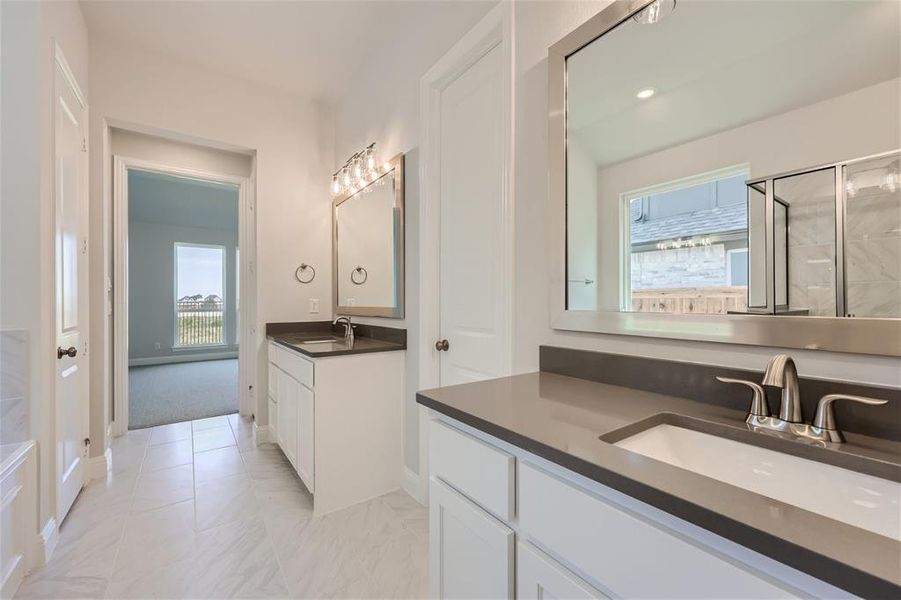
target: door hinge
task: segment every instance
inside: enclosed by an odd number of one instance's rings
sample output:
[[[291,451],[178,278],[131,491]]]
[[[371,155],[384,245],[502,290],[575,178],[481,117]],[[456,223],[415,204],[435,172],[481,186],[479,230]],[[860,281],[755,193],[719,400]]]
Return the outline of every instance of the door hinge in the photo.
[[[88,249],[88,240],[85,236],[82,241],[82,254],[86,256]]]
[[[83,354],[86,355],[88,354],[88,342],[86,341],[84,341],[83,346]]]
[[[83,138],[82,140],[81,151],[83,152],[87,152],[87,145],[86,138]]]
[[[88,445],[89,447],[91,443],[90,438],[86,438],[88,437],[84,438],[84,444],[87,448]]]

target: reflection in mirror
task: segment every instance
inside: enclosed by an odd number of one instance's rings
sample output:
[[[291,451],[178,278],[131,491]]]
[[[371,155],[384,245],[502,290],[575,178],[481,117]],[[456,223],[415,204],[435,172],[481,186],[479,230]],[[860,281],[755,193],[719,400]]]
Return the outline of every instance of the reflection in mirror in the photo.
[[[335,203],[335,278],[337,314],[399,317],[403,317],[403,213],[402,194],[397,188],[402,185],[402,175],[396,165],[356,193]]]
[[[584,311],[622,311],[691,314],[765,313],[822,316],[901,316],[901,271],[901,205],[897,149],[901,146],[901,60],[899,56],[901,5],[897,0],[776,2],[699,0],[674,4],[673,10],[653,20],[629,19],[566,57],[566,309]]]

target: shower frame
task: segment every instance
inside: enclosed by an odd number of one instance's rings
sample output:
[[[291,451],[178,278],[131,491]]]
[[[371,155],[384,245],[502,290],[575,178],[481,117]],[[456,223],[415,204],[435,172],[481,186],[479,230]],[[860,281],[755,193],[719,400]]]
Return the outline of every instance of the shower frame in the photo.
[[[835,313],[834,317],[853,317],[847,311],[847,291],[846,238],[845,223],[847,215],[847,167],[852,165],[901,153],[901,148],[888,151],[846,160],[787,171],[747,180],[746,188],[755,187],[759,192],[761,183],[765,186],[765,211],[764,215],[765,229],[766,269],[765,279],[766,285],[766,305],[753,311],[749,305],[749,312],[756,312],[760,314],[779,314],[779,309],[788,308],[790,301],[784,306],[777,305],[775,297],[775,203],[788,204],[783,200],[775,197],[775,181],[786,178],[822,171],[833,170],[835,197],[835,250],[834,257]],[[791,224],[787,216],[786,236]],[[786,265],[786,285],[788,286],[788,265]],[[786,296],[788,299],[789,291],[787,286]],[[750,262],[751,256],[749,251],[748,256]]]

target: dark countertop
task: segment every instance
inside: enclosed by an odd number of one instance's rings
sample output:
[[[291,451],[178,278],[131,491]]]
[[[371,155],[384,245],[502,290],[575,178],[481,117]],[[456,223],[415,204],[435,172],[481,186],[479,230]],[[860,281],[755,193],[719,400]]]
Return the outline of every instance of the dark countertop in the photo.
[[[267,338],[287,348],[312,358],[404,350],[406,349],[406,331],[402,329],[359,324],[355,324],[355,336],[352,346],[345,342],[343,325],[335,326],[329,321],[319,321],[317,322],[287,323],[269,323],[266,327]],[[309,343],[313,340],[330,339],[332,341]]]
[[[901,542],[625,450],[598,437],[667,412],[705,420],[740,435],[767,438],[758,445],[775,445],[805,458],[849,466],[861,461],[876,465],[877,475],[898,480],[901,443],[848,433],[848,441],[838,452],[748,432],[742,411],[711,404],[546,372],[540,372],[418,392],[418,403],[649,504],[831,584],[864,597],[901,597]]]

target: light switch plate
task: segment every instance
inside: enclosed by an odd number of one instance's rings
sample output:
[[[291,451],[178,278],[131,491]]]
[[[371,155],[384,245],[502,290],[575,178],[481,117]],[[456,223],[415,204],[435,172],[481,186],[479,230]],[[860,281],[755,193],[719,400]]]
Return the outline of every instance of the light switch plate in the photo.
[[[318,298],[309,298],[309,314],[318,314],[320,311],[320,302]]]

